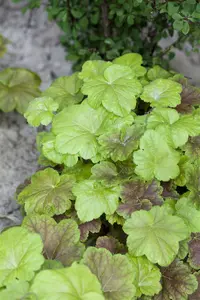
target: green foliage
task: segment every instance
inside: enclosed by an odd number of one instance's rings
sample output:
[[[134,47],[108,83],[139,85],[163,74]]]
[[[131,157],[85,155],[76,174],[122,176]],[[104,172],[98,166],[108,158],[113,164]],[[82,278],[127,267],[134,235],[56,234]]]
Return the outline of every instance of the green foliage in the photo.
[[[188,84],[183,76],[166,71],[159,66],[146,69],[142,66],[142,59],[140,55],[132,53],[118,58],[111,62],[97,61],[88,61],[84,64],[81,72],[71,76],[56,80],[40,97],[30,102],[25,115],[30,125],[48,124],[48,131],[40,132],[37,139],[39,150],[45,167],[32,176],[25,186],[19,189],[17,199],[25,214],[21,227],[8,229],[0,235],[0,299],[47,299],[128,300],[139,299],[169,300],[198,299],[200,293],[198,288],[200,263],[200,155],[199,147],[200,127],[199,92]]]
[[[198,51],[200,42],[200,4],[198,0],[163,1],[161,0],[129,0],[125,1],[119,0],[97,0],[93,1],[87,0],[48,0],[46,8],[50,20],[55,20],[63,32],[61,42],[65,47],[68,54],[66,59],[73,60],[75,69],[79,70],[84,61],[89,59],[93,60],[101,58],[105,60],[111,60],[123,54],[133,52],[137,52],[143,55],[145,65],[150,66],[155,63],[166,65],[165,58],[171,59],[174,55],[173,46],[177,48],[183,48],[183,44],[187,41],[192,44],[192,51]],[[163,38],[172,37],[176,30],[178,33],[178,37],[174,44],[163,51],[158,42]],[[22,11],[39,7],[43,1],[40,0],[25,0],[26,5]],[[138,75],[143,73],[143,69],[137,70]],[[11,0],[14,2],[19,2],[23,0]],[[137,53],[135,56],[137,61]]]
[[[41,81],[38,75],[26,69],[20,68],[7,68],[0,72],[0,109],[5,112],[9,112],[15,109],[20,113],[23,114],[26,110],[30,101],[41,94],[39,88]]]

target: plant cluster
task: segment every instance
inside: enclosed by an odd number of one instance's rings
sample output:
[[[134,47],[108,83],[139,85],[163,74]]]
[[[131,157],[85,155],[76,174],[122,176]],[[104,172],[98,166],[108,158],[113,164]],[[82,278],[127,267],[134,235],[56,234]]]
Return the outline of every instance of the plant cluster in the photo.
[[[20,113],[24,114],[27,108],[30,101],[39,96],[41,92],[39,88],[41,83],[40,77],[35,73],[31,71],[24,68],[7,68],[0,71],[0,109],[4,112],[9,112],[15,110]],[[6,38],[0,34],[0,59],[4,56],[7,51],[7,44],[11,42]]]
[[[184,0],[176,1],[154,0],[130,0],[126,1],[122,0],[91,0],[48,0],[46,8],[50,19],[54,19],[63,31],[63,35],[60,40],[68,52],[67,59],[74,61],[74,67],[79,70],[85,60],[92,59],[98,59],[111,60],[123,54],[130,52],[139,52],[143,57],[145,65],[150,66],[154,63],[160,64],[164,64],[163,57],[174,58],[174,53],[170,47],[163,52],[159,44],[160,40],[174,35],[174,31],[178,31],[178,38],[172,46],[183,49],[183,44],[187,41],[191,43],[194,51],[198,51],[200,42],[200,4],[198,0]],[[38,7],[42,4],[42,0],[27,0],[27,5],[24,10]],[[12,0],[19,3],[22,0]]]
[[[0,72],[0,109],[4,112],[9,112],[15,110],[23,115],[26,110],[30,101],[39,96],[41,92],[39,88],[41,83],[40,77],[35,73],[29,70],[22,68],[6,68]]]
[[[30,102],[25,114],[28,123],[33,126],[48,125],[49,130],[38,134],[37,142],[41,155],[39,161],[44,167],[17,189],[17,201],[21,204],[25,216],[21,227],[14,227],[3,232],[0,236],[0,299],[50,299],[125,300],[142,299],[165,300],[199,299],[200,263],[199,253],[200,245],[200,102],[200,89],[191,86],[183,75],[167,71],[158,66],[147,69],[142,66],[142,58],[139,54],[128,53],[110,62],[98,60],[85,62],[80,73],[58,78],[52,84],[41,96]]]

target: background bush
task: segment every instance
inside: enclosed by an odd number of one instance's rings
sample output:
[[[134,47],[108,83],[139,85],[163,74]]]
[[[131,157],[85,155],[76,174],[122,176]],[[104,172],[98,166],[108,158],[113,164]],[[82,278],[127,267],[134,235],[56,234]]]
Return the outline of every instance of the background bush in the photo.
[[[198,51],[198,46],[200,43],[200,2],[195,0],[174,1],[156,0],[151,1],[149,0],[113,0],[109,1],[105,0],[47,0],[46,9],[50,19],[54,19],[63,31],[61,42],[68,52],[67,59],[74,61],[74,68],[79,69],[83,62],[88,59],[94,59],[101,58],[105,60],[113,59],[128,52],[138,52],[144,57],[144,64],[150,66],[154,63],[167,65],[163,58],[167,55],[167,59],[171,59],[175,56],[170,47],[163,51],[159,44],[160,39],[174,36],[176,30],[178,33],[178,37],[172,46],[174,46],[181,49],[186,41],[191,43],[193,51]],[[37,8],[42,4],[42,0],[27,0],[27,6],[22,10]],[[12,0],[19,3],[22,0]]]

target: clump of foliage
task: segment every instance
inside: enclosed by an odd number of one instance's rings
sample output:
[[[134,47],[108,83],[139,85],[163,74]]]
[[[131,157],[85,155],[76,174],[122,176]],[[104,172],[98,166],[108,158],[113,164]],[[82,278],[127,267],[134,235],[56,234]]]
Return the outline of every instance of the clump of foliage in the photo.
[[[3,232],[0,236],[0,299],[7,299],[93,299],[98,300],[167,299],[178,300],[199,298],[200,262],[199,256],[200,240],[200,110],[200,89],[191,86],[182,75],[167,71],[158,66],[148,69],[142,67],[142,58],[139,54],[129,53],[109,62],[98,60],[85,62],[81,72],[59,78],[38,98],[31,101],[25,115],[29,124],[33,126],[51,125],[49,130],[39,133],[37,141],[41,155],[39,161],[44,167],[30,178],[17,190],[17,200],[22,206],[25,216],[21,227],[14,227]]]
[[[174,54],[170,47],[163,51],[159,45],[160,38],[166,38],[174,35],[174,31],[178,31],[178,38],[172,46],[183,49],[183,44],[187,41],[192,44],[194,51],[198,51],[200,42],[200,4],[198,0],[184,0],[176,1],[154,0],[114,0],[110,1],[106,0],[84,0],[80,1],[76,0],[48,0],[46,8],[50,19],[54,19],[63,31],[63,35],[61,41],[66,48],[68,54],[67,58],[74,61],[74,65],[75,69],[80,69],[82,63],[88,59],[98,59],[111,60],[123,54],[130,52],[138,52],[143,56],[144,64],[150,66],[154,63],[160,64],[164,64],[164,57],[173,58]],[[23,10],[37,8],[41,5],[42,0],[27,0],[27,5]],[[22,0],[12,0],[19,3]]]
[[[4,112],[9,112],[15,110],[23,115],[26,110],[30,101],[39,96],[41,92],[39,88],[41,81],[40,77],[32,71],[22,68],[6,68],[0,72],[0,109]]]
[[[41,92],[39,88],[41,83],[40,77],[35,73],[31,71],[24,68],[7,68],[0,71],[0,109],[4,112],[9,112],[15,110],[20,113],[24,114],[27,108],[30,101],[39,96]],[[0,59],[4,56],[7,51],[7,44],[11,42],[6,38],[0,34]]]

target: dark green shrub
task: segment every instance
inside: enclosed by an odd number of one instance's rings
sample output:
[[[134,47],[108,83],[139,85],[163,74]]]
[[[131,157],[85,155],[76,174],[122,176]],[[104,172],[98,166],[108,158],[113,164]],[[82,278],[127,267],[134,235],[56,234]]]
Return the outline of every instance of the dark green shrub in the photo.
[[[150,66],[154,63],[164,65],[164,58],[165,54],[170,60],[174,55],[170,47],[163,52],[158,43],[162,38],[173,37],[175,30],[178,31],[178,38],[174,44],[175,47],[182,48],[185,41],[191,42],[194,51],[198,51],[198,46],[200,43],[200,1],[192,0],[167,1],[163,0],[81,0],[48,0],[46,8],[50,19],[54,19],[63,31],[61,41],[68,53],[67,58],[74,61],[74,68],[79,69],[83,62],[89,59],[97,59],[101,58],[105,60],[113,59],[123,54],[130,52],[139,52],[143,57],[145,65]],[[27,0],[27,8],[39,7],[43,1],[37,0]],[[22,0],[12,0],[18,2]]]

